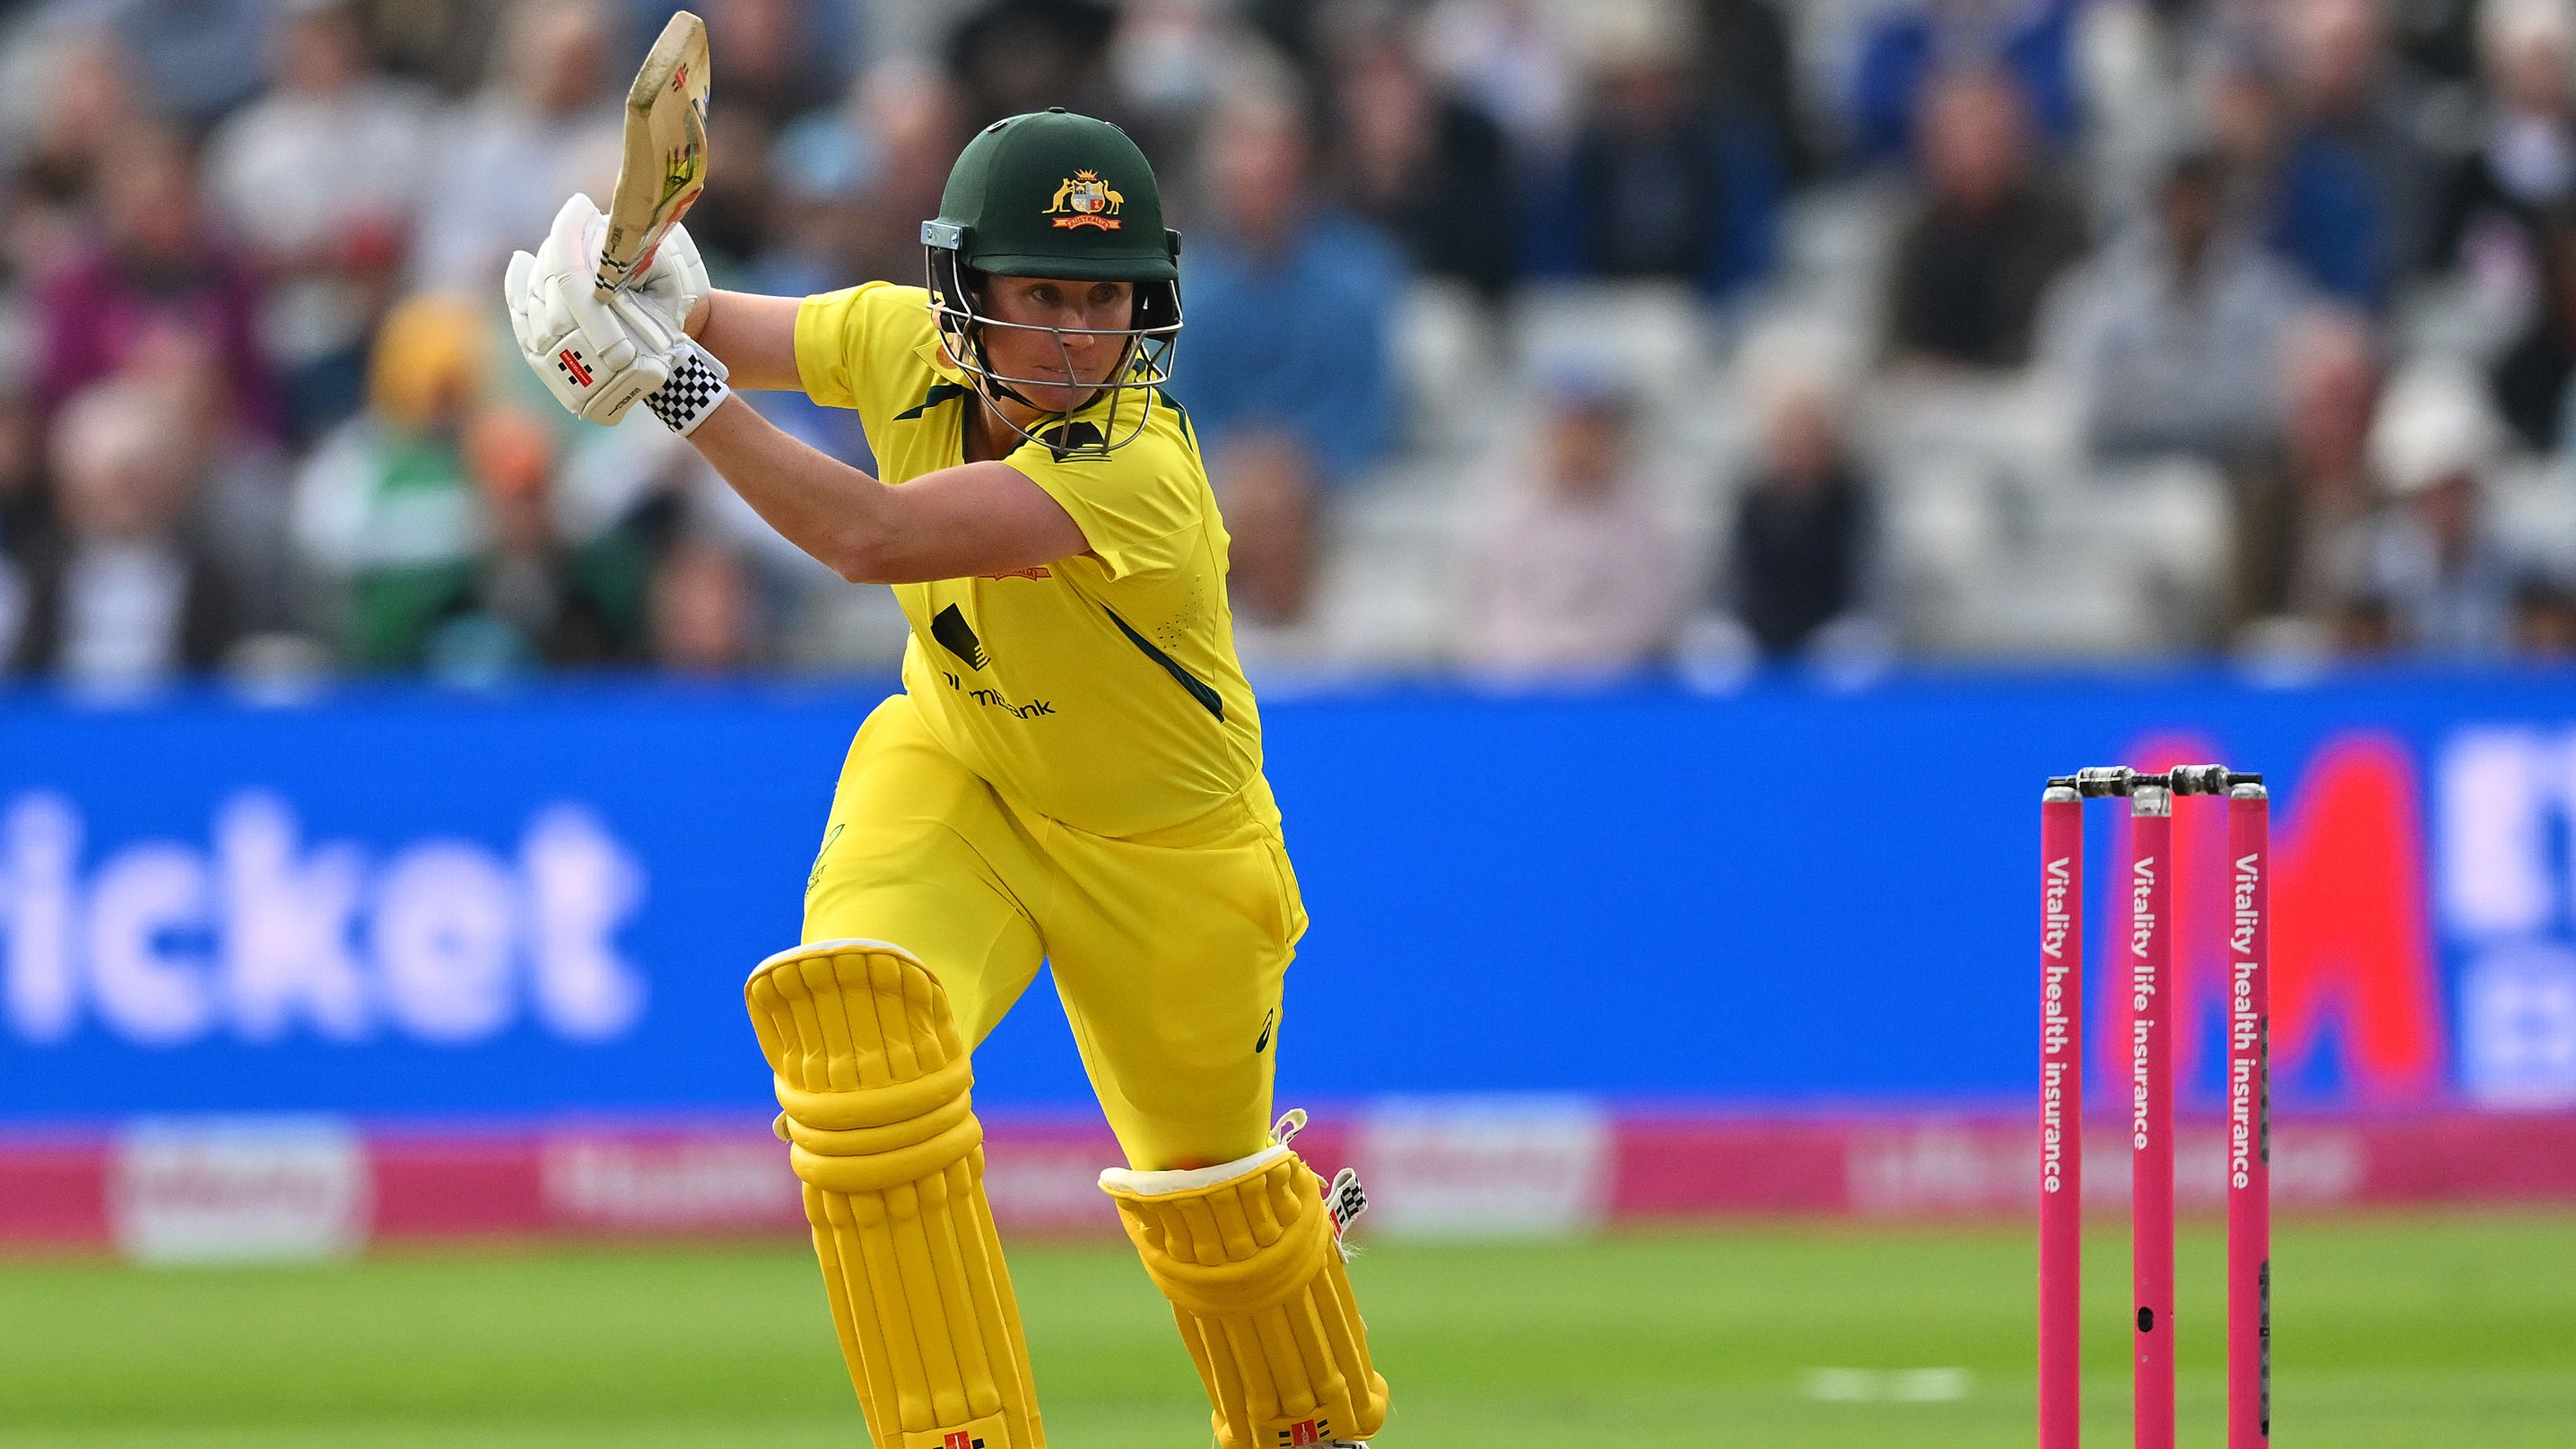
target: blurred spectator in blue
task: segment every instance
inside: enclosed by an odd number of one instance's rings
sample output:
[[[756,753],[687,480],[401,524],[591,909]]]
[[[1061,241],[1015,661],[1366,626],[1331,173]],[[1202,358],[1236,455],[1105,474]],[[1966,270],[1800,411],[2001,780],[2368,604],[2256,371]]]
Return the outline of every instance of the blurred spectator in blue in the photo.
[[[303,559],[331,585],[330,630],[344,663],[365,670],[416,669],[426,661],[428,638],[472,590],[482,524],[482,502],[468,473],[463,452],[463,430],[485,382],[492,331],[486,309],[457,298],[432,294],[407,299],[387,315],[372,349],[368,407],[325,437],[304,465],[296,483],[294,530]]]
[[[1502,499],[1469,540],[1462,661],[1475,674],[1506,681],[1587,680],[1631,673],[1661,658],[1671,645],[1689,592],[1682,549],[1651,491],[1637,475],[1634,404],[1606,378],[1570,372],[1546,381],[1541,442],[1527,468],[1488,482],[1502,491]]]
[[[242,634],[244,625],[219,569],[206,558],[187,523],[203,451],[190,443],[188,410],[167,391],[136,379],[104,380],[66,400],[56,420],[51,444],[58,528],[27,551],[13,665],[18,672],[51,675],[83,688],[120,690],[148,686],[182,673],[214,669]]]
[[[159,112],[183,121],[198,134],[258,90],[268,72],[262,61],[271,18],[280,0],[98,0],[96,9],[105,14],[137,62],[141,80]]]
[[[2075,200],[2031,155],[2026,117],[2016,89],[2008,78],[1990,69],[1972,68],[1945,72],[1925,89],[1921,138],[1923,199],[1898,234],[1887,282],[1887,353],[1900,364],[1983,369],[2018,368],[2030,357],[2036,313],[2054,278],[2085,251],[2085,224]]]
[[[1346,49],[1336,72],[1337,112],[1342,124],[1337,170],[1351,208],[1400,239],[1419,273],[1460,281],[1496,304],[1514,280],[1519,181],[1501,129],[1491,117],[1453,93],[1426,69],[1409,29],[1392,27]]]
[[[2074,390],[2084,439],[2099,455],[2194,454],[2222,464],[2246,461],[2272,444],[2280,417],[2276,372],[2283,335],[2304,306],[2301,287],[2288,269],[2226,223],[2223,162],[2212,150],[2190,149],[2173,156],[2164,166],[2143,226],[2069,277],[2054,302],[2045,348]]]
[[[272,39],[273,87],[224,123],[211,142],[205,165],[210,198],[233,234],[242,238],[268,282],[263,333],[282,371],[294,436],[308,440],[354,411],[363,397],[366,335],[391,298],[418,196],[414,176],[427,135],[426,98],[373,74],[354,1],[311,5],[283,16]]]
[[[2544,222],[2540,235],[2538,294],[2528,325],[2494,366],[2490,380],[2496,404],[2523,444],[2536,451],[2557,452],[2568,441],[2570,384],[2576,377],[2576,211],[2562,211]]]
[[[2375,312],[2388,303],[2403,272],[2421,252],[2421,233],[2430,192],[2430,155],[2405,121],[2387,61],[2382,17],[2374,0],[2294,0],[2279,16],[2288,55],[2289,123],[2272,202],[2270,241],[2322,291]]]
[[[1389,316],[1408,281],[1399,253],[1383,232],[1338,210],[1316,185],[1307,133],[1295,109],[1278,96],[1246,93],[1227,102],[1206,140],[1206,215],[1189,222],[1182,264],[1184,318],[1175,391],[1202,437],[1217,442],[1255,431],[1280,431],[1308,452],[1320,483],[1339,486],[1382,458],[1392,440],[1399,399],[1392,368]]]
[[[1798,359],[1776,356],[1748,365],[1761,423],[1759,460],[1739,491],[1727,533],[1720,594],[1724,611],[1743,626],[1761,657],[1779,659],[1812,652],[1852,652],[1885,647],[1885,631],[1877,616],[1877,522],[1872,486],[1844,443],[1841,400],[1821,369]]]
[[[2371,441],[2382,382],[2382,364],[2367,319],[2346,309],[2321,309],[2304,315],[2289,331],[2280,350],[2282,425],[2277,448],[2239,474],[2228,610],[2231,633],[2251,644],[2277,643],[2305,650],[2319,646],[2330,629],[2355,541],[2383,499],[2371,466]]]
[[[2396,642],[2416,654],[2451,659],[2495,658],[2512,646],[2515,601],[2540,564],[2497,533],[2485,507],[2486,474],[2501,458],[2503,435],[2483,389],[2471,371],[2447,360],[2415,363],[2392,383],[2381,403],[2371,442],[2372,463],[2393,503],[2361,537],[2351,579],[2357,594],[2386,601]]]
[[[39,396],[49,411],[76,392],[123,369],[137,354],[167,336],[183,338],[220,358],[236,417],[250,432],[273,437],[282,433],[283,410],[259,328],[260,295],[254,275],[207,220],[188,146],[169,129],[137,122],[126,127],[101,152],[96,235],[63,255],[39,288]]]
[[[1767,274],[1775,258],[1785,175],[1777,138],[1757,113],[1711,108],[1693,86],[1694,50],[1687,24],[1673,11],[1674,20],[1594,36],[1590,98],[1566,158],[1540,174],[1522,231],[1530,269],[1538,275],[1667,279],[1687,283],[1714,300]]]
[[[2475,149],[2451,161],[2437,191],[2429,258],[2432,266],[2463,271],[2486,291],[2515,302],[2537,292],[2547,217],[2576,200],[2576,18],[2564,0],[2488,0],[2479,19],[2488,108]]]
[[[494,66],[481,89],[437,119],[426,155],[414,169],[422,196],[411,270],[414,288],[483,296],[496,287],[510,253],[542,239],[567,195],[579,189],[604,202],[618,170],[620,117],[611,84],[624,85],[610,60],[617,31],[599,0],[522,0],[507,16],[504,39],[493,49]],[[726,159],[717,170],[749,162]]]
[[[2023,108],[2052,144],[2072,141],[2083,119],[2073,41],[2084,0],[1905,0],[1875,19],[1861,38],[1853,74],[1850,122],[1857,159],[1870,164],[1927,151],[1916,129],[1926,116],[1928,95],[1943,74],[1966,68],[1995,71],[2017,93]]]

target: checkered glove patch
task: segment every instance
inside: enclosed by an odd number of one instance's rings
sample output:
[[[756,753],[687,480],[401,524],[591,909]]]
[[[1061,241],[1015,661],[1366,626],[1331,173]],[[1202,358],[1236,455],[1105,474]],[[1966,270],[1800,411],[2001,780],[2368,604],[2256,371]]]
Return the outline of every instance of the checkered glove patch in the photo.
[[[671,431],[686,437],[718,407],[729,392],[724,366],[694,341],[684,337],[664,356],[672,368],[668,380],[644,398],[647,406]]]

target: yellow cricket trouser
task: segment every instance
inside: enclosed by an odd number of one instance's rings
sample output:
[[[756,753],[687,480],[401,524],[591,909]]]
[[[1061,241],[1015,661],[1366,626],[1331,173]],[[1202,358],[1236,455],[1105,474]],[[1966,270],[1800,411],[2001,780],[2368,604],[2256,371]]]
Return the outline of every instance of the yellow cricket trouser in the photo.
[[[1203,1167],[1247,1157],[1267,1145],[1283,976],[1306,920],[1279,832],[1251,800],[1240,798],[1181,826],[1126,840],[1090,834],[1013,804],[935,743],[909,697],[897,694],[874,710],[849,749],[806,897],[803,940],[868,939],[905,947],[936,977],[968,1046],[982,1042],[1044,963],[1050,965],[1090,1080],[1131,1167],[1152,1171]]]

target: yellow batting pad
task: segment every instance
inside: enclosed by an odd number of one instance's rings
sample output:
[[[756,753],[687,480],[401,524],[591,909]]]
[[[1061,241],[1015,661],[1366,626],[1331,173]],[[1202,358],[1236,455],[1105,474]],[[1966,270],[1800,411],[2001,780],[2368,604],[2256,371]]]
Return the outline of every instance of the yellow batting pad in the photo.
[[[815,943],[772,956],[752,974],[745,991],[748,1010],[775,1077],[782,1135],[788,1140],[843,1351],[874,1442],[881,1449],[1044,1449],[1022,1326],[983,1186],[982,1127],[969,1108],[970,1063],[938,981],[909,952],[887,943],[847,940]]]
[[[1234,1162],[1196,1171],[1146,1172],[1112,1169],[1101,1177],[1149,1274],[1168,1299],[1211,1399],[1215,1434],[1225,1449],[1276,1449],[1366,1438],[1381,1429],[1387,1410],[1386,1382],[1371,1368],[1366,1339],[1318,1176],[1283,1144]]]

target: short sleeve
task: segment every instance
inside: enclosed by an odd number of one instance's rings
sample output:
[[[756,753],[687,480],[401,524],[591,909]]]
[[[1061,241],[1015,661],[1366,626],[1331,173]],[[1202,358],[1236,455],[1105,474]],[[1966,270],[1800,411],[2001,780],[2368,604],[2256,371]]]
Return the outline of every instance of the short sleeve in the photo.
[[[1033,480],[1071,516],[1113,580],[1167,571],[1188,560],[1211,505],[1204,477],[1191,454],[1162,435],[1151,434],[1104,457],[1060,458],[1042,443],[1025,443],[1005,461]]]
[[[806,296],[796,314],[794,346],[801,386],[814,402],[826,406],[853,408],[859,406],[853,372],[869,340],[867,294],[886,284],[872,281],[852,288]]]

